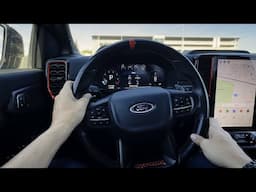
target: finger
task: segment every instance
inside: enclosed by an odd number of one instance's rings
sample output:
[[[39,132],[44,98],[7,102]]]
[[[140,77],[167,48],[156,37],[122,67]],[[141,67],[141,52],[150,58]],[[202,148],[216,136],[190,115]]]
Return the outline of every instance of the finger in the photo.
[[[195,134],[191,134],[191,136],[190,137],[193,142],[198,145],[201,146],[202,142],[206,139],[205,138],[199,135]]]
[[[72,87],[73,82],[68,80],[64,83],[64,84],[61,90],[60,91],[60,92],[67,91],[65,90],[70,89],[71,85]]]
[[[219,121],[215,118],[209,118],[209,121],[210,125],[216,128],[221,128]]]
[[[66,94],[68,96],[73,96],[72,89],[73,81],[67,80],[64,85],[60,92],[60,94]]]
[[[84,104],[88,103],[91,98],[92,98],[92,95],[89,93],[87,93],[83,95],[84,96],[80,98],[79,101],[80,103]]]
[[[214,118],[210,118],[209,121],[210,119],[209,135],[210,138],[217,134],[225,132],[224,130],[220,125],[218,120]]]
[[[74,81],[68,80],[67,80],[64,85],[63,88],[63,89],[70,88],[72,86],[73,82]]]
[[[215,133],[219,131],[220,126],[217,119],[213,118],[209,118],[209,137],[211,138]]]

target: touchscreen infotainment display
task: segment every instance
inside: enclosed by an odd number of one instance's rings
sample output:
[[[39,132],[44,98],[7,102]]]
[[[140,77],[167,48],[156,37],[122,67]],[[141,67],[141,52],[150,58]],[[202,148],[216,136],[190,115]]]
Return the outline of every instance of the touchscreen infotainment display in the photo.
[[[256,60],[242,59],[217,59],[217,74],[216,85],[215,100],[214,117],[218,119],[222,127],[253,127],[253,122],[255,101],[256,83]]]

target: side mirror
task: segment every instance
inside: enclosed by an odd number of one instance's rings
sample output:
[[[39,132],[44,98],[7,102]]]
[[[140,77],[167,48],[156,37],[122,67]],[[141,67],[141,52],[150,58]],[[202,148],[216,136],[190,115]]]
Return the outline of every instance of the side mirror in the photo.
[[[9,26],[5,24],[0,24],[0,69],[14,68],[18,68],[20,65],[24,56],[24,48],[23,39],[22,37],[16,30]]]

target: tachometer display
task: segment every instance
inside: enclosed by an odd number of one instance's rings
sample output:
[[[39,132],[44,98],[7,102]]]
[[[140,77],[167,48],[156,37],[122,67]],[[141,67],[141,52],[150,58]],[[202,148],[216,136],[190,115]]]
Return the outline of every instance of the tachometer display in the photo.
[[[121,72],[120,77],[121,75],[120,83],[121,87],[125,88],[129,88],[143,86],[147,85],[149,78],[146,68],[145,64],[130,64],[126,65],[122,64],[121,67]]]
[[[161,71],[152,71],[151,74],[151,79],[149,85],[152,86],[162,86],[163,84],[164,78],[163,80],[163,75]]]

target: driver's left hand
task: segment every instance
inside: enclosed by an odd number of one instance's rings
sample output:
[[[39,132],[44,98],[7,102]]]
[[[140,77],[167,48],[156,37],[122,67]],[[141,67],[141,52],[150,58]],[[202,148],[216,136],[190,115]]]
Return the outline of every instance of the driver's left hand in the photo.
[[[73,82],[71,81],[66,81],[66,82],[60,92],[55,98],[54,107],[52,117],[52,121],[51,128],[61,128],[61,131],[66,131],[67,133],[71,133],[76,126],[81,122],[84,116],[89,102],[92,95],[89,93],[85,94],[84,96],[79,99],[75,98],[72,92],[72,86]]]

